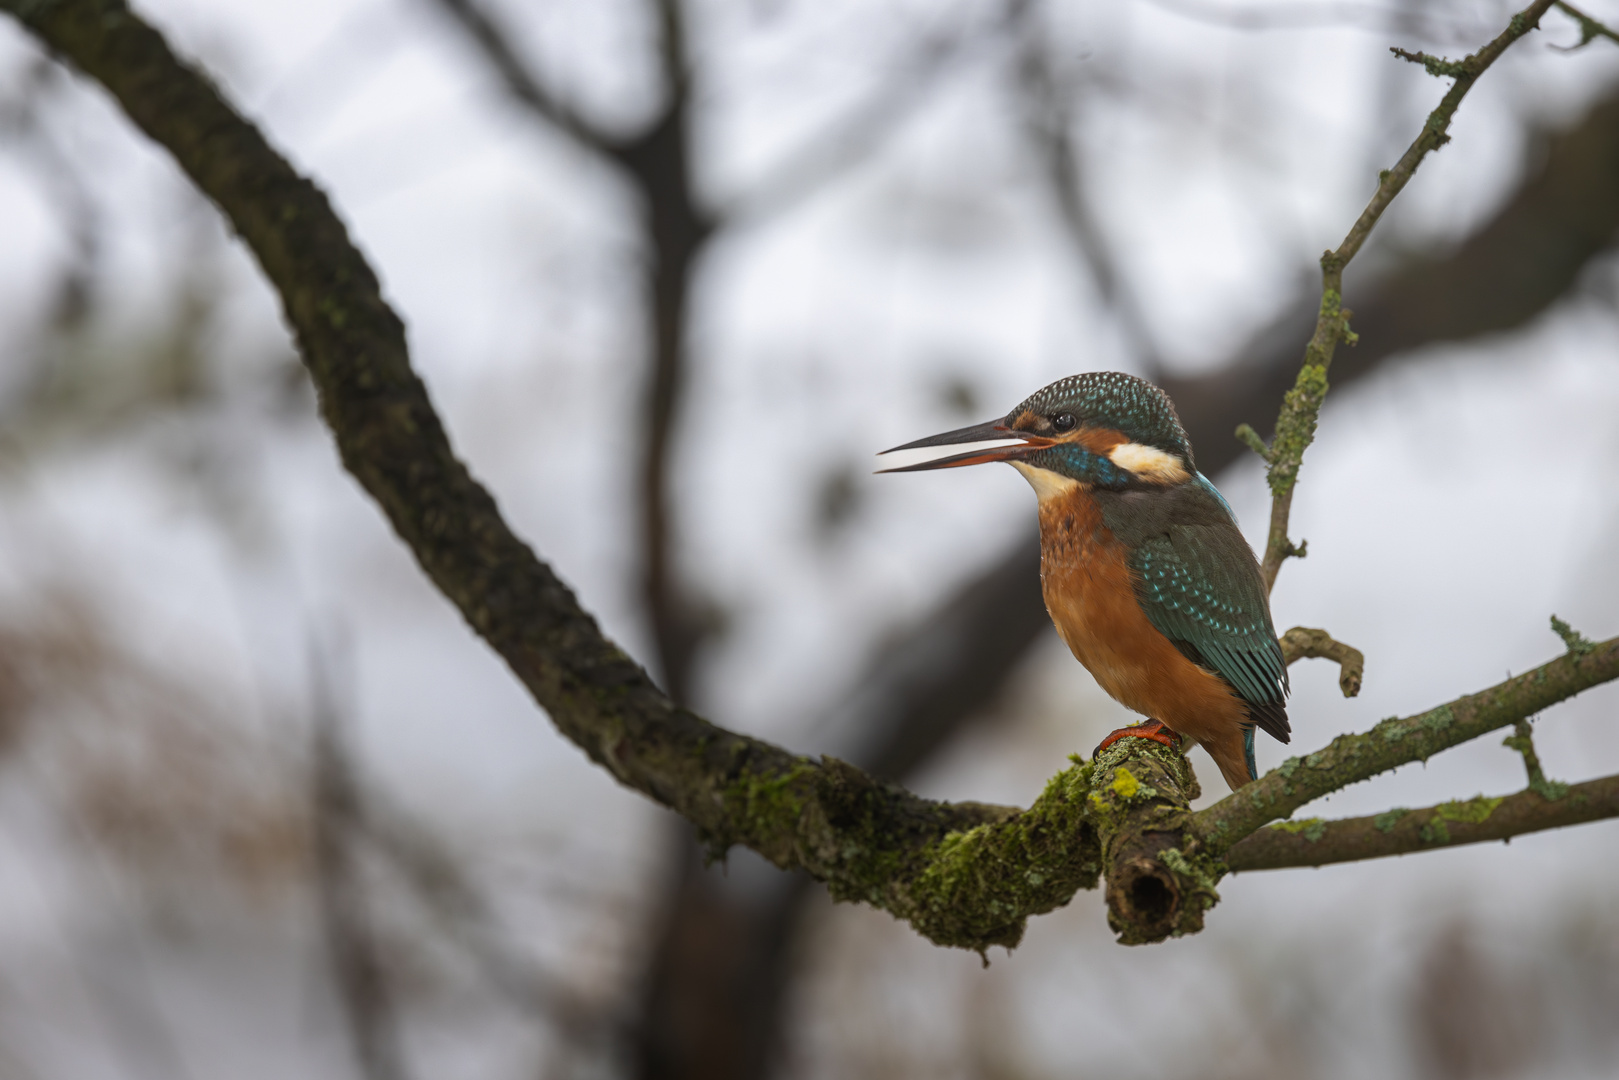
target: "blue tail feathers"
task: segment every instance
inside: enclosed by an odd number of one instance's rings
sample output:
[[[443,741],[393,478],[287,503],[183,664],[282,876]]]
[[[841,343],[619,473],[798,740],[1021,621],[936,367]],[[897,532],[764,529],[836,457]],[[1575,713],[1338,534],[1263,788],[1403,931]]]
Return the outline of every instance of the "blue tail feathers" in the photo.
[[[1257,779],[1257,768],[1254,749],[1254,729],[1252,725],[1243,727],[1244,755],[1250,781]]]

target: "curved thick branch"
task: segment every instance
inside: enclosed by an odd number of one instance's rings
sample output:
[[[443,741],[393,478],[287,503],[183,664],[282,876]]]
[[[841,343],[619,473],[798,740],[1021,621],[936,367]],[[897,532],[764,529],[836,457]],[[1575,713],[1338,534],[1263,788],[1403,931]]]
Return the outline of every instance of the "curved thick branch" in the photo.
[[[715,853],[743,843],[782,867],[802,867],[827,883],[835,895],[883,906],[941,943],[977,948],[1017,942],[1025,917],[1065,903],[1079,887],[1094,887],[1099,867],[1097,835],[1088,823],[1088,770],[1076,767],[1056,777],[1029,811],[923,800],[835,760],[811,761],[764,742],[724,731],[672,702],[629,657],[608,640],[552,570],[509,530],[492,499],[455,456],[423,385],[410,366],[402,323],[381,298],[377,281],[319,188],[297,174],[198,72],[177,60],[161,36],[116,0],[0,1],[47,45],[106,86],[137,125],[171,152],[196,185],[225,212],[279,294],[345,465],[375,500],[432,581],[503,658],[564,734],[622,782],[691,819]]]
[[[1339,686],[1345,698],[1358,696],[1364,676],[1364,655],[1360,650],[1334,639],[1324,630],[1294,626],[1279,638],[1285,663],[1289,666],[1297,660],[1305,658],[1319,658],[1332,660],[1340,665]]]
[[[1225,860],[1231,872],[1325,865],[1497,840],[1619,816],[1619,776],[1611,776],[1569,786],[1554,800],[1532,788],[1506,797],[1477,797],[1414,810],[1396,808],[1378,815],[1328,821],[1310,819],[1267,826],[1244,839],[1230,849]]]

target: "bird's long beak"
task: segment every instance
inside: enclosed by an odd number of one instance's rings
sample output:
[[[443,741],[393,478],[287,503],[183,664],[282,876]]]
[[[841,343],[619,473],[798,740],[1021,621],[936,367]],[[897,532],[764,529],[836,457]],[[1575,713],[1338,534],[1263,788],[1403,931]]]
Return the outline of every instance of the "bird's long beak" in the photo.
[[[1032,450],[1051,445],[1054,440],[1006,427],[1004,420],[995,420],[920,439],[880,452],[882,454],[950,448],[927,457],[923,460],[876,470],[881,473],[919,471],[1016,460]]]

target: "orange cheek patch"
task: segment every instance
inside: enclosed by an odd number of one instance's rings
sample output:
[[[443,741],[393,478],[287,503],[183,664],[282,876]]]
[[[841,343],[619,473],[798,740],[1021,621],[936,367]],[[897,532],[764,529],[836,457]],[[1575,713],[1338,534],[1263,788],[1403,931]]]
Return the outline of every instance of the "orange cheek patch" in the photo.
[[[1127,436],[1116,430],[1101,428],[1081,428],[1063,440],[1074,443],[1099,456],[1107,457],[1110,451],[1119,446],[1131,441]]]

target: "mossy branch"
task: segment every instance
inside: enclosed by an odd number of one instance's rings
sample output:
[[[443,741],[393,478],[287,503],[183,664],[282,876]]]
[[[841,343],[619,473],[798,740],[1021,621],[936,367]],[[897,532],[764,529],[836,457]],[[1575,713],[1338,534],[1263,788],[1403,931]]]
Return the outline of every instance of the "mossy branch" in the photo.
[[[1342,306],[1342,275],[1392,201],[1408,183],[1424,158],[1449,140],[1448,129],[1458,106],[1480,75],[1514,42],[1534,28],[1554,0],[1537,0],[1512,18],[1506,30],[1477,52],[1455,63],[1395,50],[1397,54],[1425,63],[1432,72],[1456,79],[1408,149],[1391,169],[1381,171],[1377,190],[1338,248],[1324,253],[1320,261],[1324,285],[1316,326],[1294,387],[1286,394],[1266,457],[1273,505],[1262,569],[1267,587],[1272,589],[1284,561],[1303,552],[1288,539],[1291,502],[1303,457],[1314,438],[1320,411],[1328,388],[1328,372],[1338,343],[1354,344],[1356,338],[1350,327],[1351,312]]]
[[[1619,776],[1611,776],[1565,787],[1560,797],[1551,798],[1532,788],[1506,797],[1477,797],[1414,810],[1397,808],[1382,814],[1348,819],[1290,821],[1262,828],[1236,844],[1226,855],[1226,864],[1232,872],[1299,867],[1314,867],[1497,840],[1619,816]]]
[[[1290,817],[1293,811],[1314,799],[1411,762],[1425,760],[1446,749],[1512,724],[1591,687],[1619,677],[1619,637],[1596,644],[1583,656],[1566,655],[1476,694],[1471,694],[1408,718],[1388,718],[1366,733],[1342,735],[1318,752],[1293,758],[1227,798],[1195,815],[1193,828],[1220,851],[1271,821]]]

